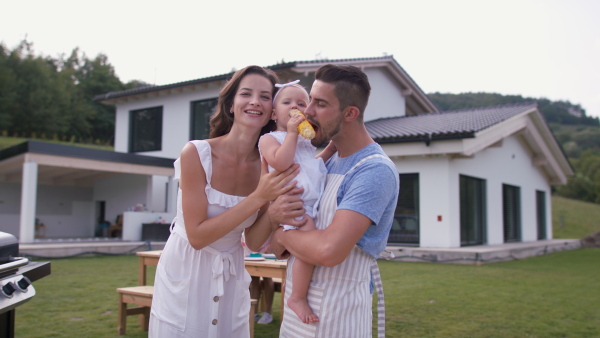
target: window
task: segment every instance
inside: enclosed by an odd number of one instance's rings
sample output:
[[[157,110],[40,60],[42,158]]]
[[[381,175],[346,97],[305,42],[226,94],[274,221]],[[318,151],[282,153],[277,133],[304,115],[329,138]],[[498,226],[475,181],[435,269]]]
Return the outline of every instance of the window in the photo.
[[[414,173],[412,174],[400,174],[400,188],[394,220],[388,239],[388,243],[397,243],[419,245],[419,174]]]
[[[519,187],[503,184],[503,201],[504,243],[521,241],[521,212],[520,189]]]
[[[460,189],[460,220],[461,246],[476,245],[480,245],[485,243],[487,223],[487,215],[486,210],[487,206],[486,197],[486,180],[460,175],[459,181]]]
[[[190,140],[203,139],[207,139],[209,136],[210,128],[209,121],[216,108],[217,104],[217,98],[213,99],[203,100],[191,102],[190,115]]]
[[[130,129],[129,152],[135,152],[156,151],[162,149],[162,120],[163,106],[159,107],[156,107],[130,111]]]
[[[538,240],[547,239],[546,226],[546,195],[544,191],[536,191],[536,202],[537,220]]]

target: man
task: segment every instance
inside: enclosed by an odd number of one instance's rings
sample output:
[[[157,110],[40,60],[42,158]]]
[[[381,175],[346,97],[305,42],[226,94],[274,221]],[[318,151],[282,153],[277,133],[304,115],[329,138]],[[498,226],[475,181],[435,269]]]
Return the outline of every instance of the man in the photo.
[[[328,171],[326,187],[321,199],[316,219],[317,231],[283,231],[279,228],[274,232],[271,244],[274,252],[279,256],[293,255],[288,262],[288,272],[285,299],[290,296],[293,279],[291,266],[297,258],[316,265],[311,280],[308,299],[310,307],[319,317],[318,323],[304,324],[286,305],[280,333],[280,337],[366,337],[372,335],[372,301],[373,283],[380,281],[376,260],[385,247],[392,222],[399,190],[399,176],[394,164],[368,133],[364,125],[364,114],[371,88],[365,73],[353,66],[325,65],[318,70],[310,93],[311,101],[305,111],[306,117],[315,128],[316,134],[312,144],[319,145],[331,141],[338,151],[326,164]],[[300,225],[306,221],[296,221],[292,218],[305,214],[298,195],[283,195],[272,203],[268,213],[273,223]],[[380,322],[378,330],[380,335],[384,334],[385,324]]]

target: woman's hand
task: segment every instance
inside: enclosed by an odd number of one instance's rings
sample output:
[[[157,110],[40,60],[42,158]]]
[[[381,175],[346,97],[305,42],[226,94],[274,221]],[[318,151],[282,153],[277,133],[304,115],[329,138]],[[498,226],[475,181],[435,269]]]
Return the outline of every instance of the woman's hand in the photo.
[[[293,189],[297,183],[297,181],[293,180],[299,172],[299,164],[295,163],[283,172],[275,170],[269,173],[268,170],[268,165],[265,159],[262,157],[261,164],[261,177],[257,187],[253,193],[256,196],[265,200],[265,203],[272,201],[289,192]]]

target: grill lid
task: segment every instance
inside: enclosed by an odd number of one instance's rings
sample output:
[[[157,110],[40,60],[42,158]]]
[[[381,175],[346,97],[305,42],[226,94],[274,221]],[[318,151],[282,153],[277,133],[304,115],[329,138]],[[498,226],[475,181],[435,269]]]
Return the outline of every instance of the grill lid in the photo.
[[[9,233],[4,232],[0,232],[0,257],[7,257],[11,256],[15,257],[18,256],[18,242],[17,238],[13,235]]]

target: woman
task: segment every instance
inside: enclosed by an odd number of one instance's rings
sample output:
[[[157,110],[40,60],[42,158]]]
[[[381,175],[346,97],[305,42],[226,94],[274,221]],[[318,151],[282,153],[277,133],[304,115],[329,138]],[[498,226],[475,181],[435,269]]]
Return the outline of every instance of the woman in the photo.
[[[261,170],[266,172],[266,163],[261,162],[257,146],[258,137],[268,129],[272,108],[272,98],[277,77],[272,71],[256,66],[249,66],[235,73],[231,79],[221,90],[216,113],[211,119],[211,132],[209,140],[198,140],[187,143],[175,165],[175,178],[180,178],[177,216],[157,267],[149,333],[149,337],[249,337],[249,289],[250,277],[244,267],[243,250],[240,237],[245,231],[246,245],[256,252],[270,235],[272,229],[265,211],[270,201],[291,189],[296,183],[289,184],[298,172],[297,164],[284,172],[274,172],[261,176]]]

